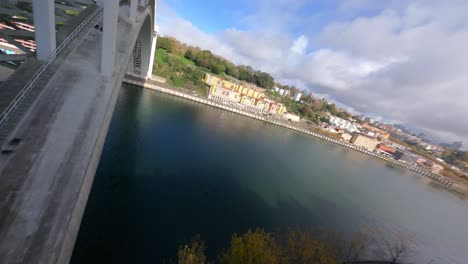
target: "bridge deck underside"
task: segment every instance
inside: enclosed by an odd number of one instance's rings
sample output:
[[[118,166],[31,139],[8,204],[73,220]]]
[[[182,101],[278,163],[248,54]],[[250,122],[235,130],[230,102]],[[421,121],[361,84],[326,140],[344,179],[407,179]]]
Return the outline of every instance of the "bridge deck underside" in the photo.
[[[138,33],[134,25],[126,22],[122,13],[119,20],[115,67],[114,76],[106,81],[99,75],[101,52],[102,32],[94,28],[90,28],[88,33],[66,59],[49,82],[37,101],[18,126],[13,136],[21,140],[15,151],[10,154],[0,154],[0,263],[54,263],[68,261],[79,226],[100,154],[120,86],[126,69],[133,43]]]

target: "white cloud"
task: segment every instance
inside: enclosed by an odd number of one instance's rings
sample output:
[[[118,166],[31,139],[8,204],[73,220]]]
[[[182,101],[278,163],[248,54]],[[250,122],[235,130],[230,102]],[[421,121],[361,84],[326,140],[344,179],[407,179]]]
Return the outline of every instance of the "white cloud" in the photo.
[[[294,41],[292,48],[291,46],[291,51],[297,54],[304,54],[306,50],[308,42],[308,38],[306,36],[302,35],[298,38],[298,39]]]
[[[287,26],[297,31],[298,22],[303,23],[310,18],[297,16],[296,12],[305,5],[306,1],[299,0],[289,7],[281,1],[270,4],[260,0],[253,4],[260,12],[245,18],[247,30],[231,28],[215,34],[207,34],[188,22],[175,16],[168,17],[160,27],[163,34],[171,35],[189,44],[207,49],[239,64],[248,64],[272,74],[276,79],[288,81],[292,84],[303,84],[314,92],[328,95],[360,112],[374,113],[388,120],[399,120],[423,131],[437,135],[445,140],[463,139],[468,146],[468,122],[466,117],[468,113],[468,74],[468,54],[465,49],[468,42],[468,2],[460,0],[446,1],[426,0],[400,1],[372,1],[372,5],[365,6],[368,0],[341,1],[336,16],[344,19],[329,22],[317,33],[307,33],[307,24],[303,25],[303,33],[297,39],[290,36]],[[363,10],[373,15],[356,15]],[[309,46],[312,52],[307,53]],[[315,17],[319,14],[310,14]]]

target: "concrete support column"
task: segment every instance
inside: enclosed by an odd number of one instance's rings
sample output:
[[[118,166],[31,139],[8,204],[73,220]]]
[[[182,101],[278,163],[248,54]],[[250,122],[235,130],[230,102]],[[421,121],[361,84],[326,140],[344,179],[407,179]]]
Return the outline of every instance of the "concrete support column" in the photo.
[[[157,8],[158,0],[155,0],[154,6],[153,19],[153,33],[151,47],[151,51],[149,65],[147,76],[148,79],[152,78],[153,68],[154,64],[154,60],[157,42],[157,37],[159,29],[157,25]]]
[[[136,21],[137,7],[138,9],[139,1],[137,0],[130,0],[130,12],[129,16],[132,21]]]
[[[103,3],[104,12],[103,23],[103,36],[102,47],[101,70],[101,75],[108,77],[112,76],[114,68],[115,55],[117,30],[118,18],[119,0],[104,0]]]
[[[48,0],[38,1],[33,1],[33,14],[35,30],[35,37],[37,57],[40,60],[47,60],[50,55],[55,52],[56,46],[56,40],[55,17],[55,7],[54,0]]]
[[[151,45],[151,49],[149,61],[149,65],[147,75],[147,79],[151,79],[152,77],[154,61],[155,54],[157,41],[157,32],[153,32],[153,36],[151,41],[152,41]]]

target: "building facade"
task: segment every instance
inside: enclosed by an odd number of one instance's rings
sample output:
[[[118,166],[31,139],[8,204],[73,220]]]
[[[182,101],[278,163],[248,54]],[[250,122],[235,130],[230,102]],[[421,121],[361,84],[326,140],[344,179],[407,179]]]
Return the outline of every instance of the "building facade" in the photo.
[[[330,122],[333,126],[337,127],[352,133],[355,132],[359,132],[359,128],[358,128],[357,124],[351,121],[343,119],[339,117],[331,115],[329,118]]]
[[[210,87],[209,90],[208,99],[215,99],[219,101],[228,101],[242,104],[252,110],[266,112],[280,115],[284,114],[286,108],[281,103],[265,98],[265,89],[257,87],[256,86],[243,83],[225,80],[213,74],[207,73],[205,76],[205,83]]]
[[[285,119],[289,120],[293,122],[299,122],[300,120],[300,116],[295,115],[290,113],[287,113],[284,115]]]
[[[352,136],[351,134],[347,133],[343,133],[341,136],[341,137],[344,141],[349,142],[351,140]]]
[[[294,100],[298,102],[298,100],[299,102],[302,96],[302,93],[297,93],[294,98]]]
[[[350,141],[352,143],[357,146],[362,147],[368,150],[369,151],[374,151],[377,146],[379,143],[379,141],[377,139],[369,137],[365,135],[358,133],[354,133]]]

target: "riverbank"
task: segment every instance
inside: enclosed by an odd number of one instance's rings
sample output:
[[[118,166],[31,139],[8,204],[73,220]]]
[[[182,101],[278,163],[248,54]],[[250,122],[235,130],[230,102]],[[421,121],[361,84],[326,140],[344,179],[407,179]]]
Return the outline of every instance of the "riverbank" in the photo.
[[[390,158],[367,150],[356,146],[350,143],[339,140],[319,133],[295,126],[289,123],[280,121],[269,117],[252,113],[229,106],[203,98],[166,88],[152,83],[148,83],[145,79],[139,78],[135,76],[126,75],[124,79],[125,83],[142,87],[168,94],[207,105],[228,111],[265,122],[299,132],[335,144],[354,150],[385,161],[393,165],[408,169],[428,178],[433,182],[439,185],[462,194],[467,195],[468,193],[468,187],[461,183],[446,177],[432,173],[432,172],[423,170],[415,166],[399,161]]]

